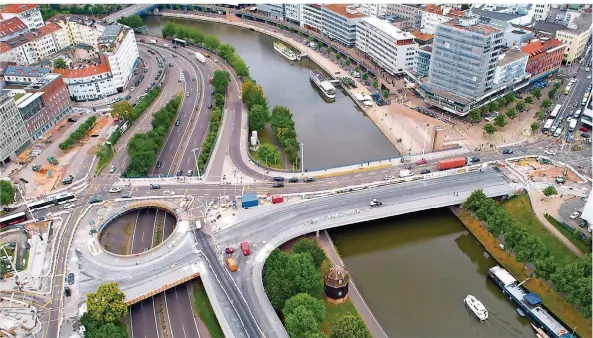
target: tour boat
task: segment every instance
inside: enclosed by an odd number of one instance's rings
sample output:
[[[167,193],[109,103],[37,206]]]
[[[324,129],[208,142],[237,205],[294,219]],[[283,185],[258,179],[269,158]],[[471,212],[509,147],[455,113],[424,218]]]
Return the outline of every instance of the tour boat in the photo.
[[[488,317],[488,312],[482,303],[473,296],[472,295],[468,295],[464,300],[464,302],[468,307],[476,316],[476,317],[482,321],[486,320]]]
[[[331,99],[335,99],[335,92],[336,94],[335,87],[325,77],[320,71],[314,70],[310,70],[310,79],[323,93],[327,98]]]
[[[278,42],[274,42],[274,49],[289,60],[292,61],[298,60],[296,54],[282,43],[277,41]]]

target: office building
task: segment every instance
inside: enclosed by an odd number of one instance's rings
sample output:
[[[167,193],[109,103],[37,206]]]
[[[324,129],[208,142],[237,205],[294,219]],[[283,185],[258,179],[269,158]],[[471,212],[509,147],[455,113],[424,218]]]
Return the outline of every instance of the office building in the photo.
[[[386,14],[396,15],[401,18],[407,21],[410,27],[416,28],[420,28],[422,19],[422,10],[419,5],[405,4],[387,4],[386,10]]]
[[[11,85],[18,85],[25,86],[30,84],[36,81],[40,78],[50,73],[51,69],[47,67],[17,66],[19,65],[7,65],[3,70],[1,74],[6,84]]]
[[[330,38],[350,48],[355,46],[357,23],[363,18],[367,16],[359,11],[355,5],[329,4],[321,7],[322,21],[321,29],[323,34],[327,35]]]
[[[303,4],[301,7],[301,15],[300,26],[304,28],[318,33],[321,29],[322,24],[322,20],[321,5],[315,4]]]
[[[417,47],[414,63],[414,70],[418,78],[423,78],[428,76],[430,68],[430,64],[432,53],[432,45],[425,45]]]
[[[13,5],[8,5],[0,9],[0,16],[1,20],[7,20],[12,18],[17,17],[30,29],[37,29],[43,26],[44,22],[38,5],[34,4],[11,4]],[[0,21],[0,26],[4,25]]]
[[[300,4],[284,4],[284,19],[294,24],[299,25],[301,21],[302,5]]]
[[[14,97],[10,95],[10,90],[0,90],[0,165],[5,165],[9,162],[16,159],[19,153],[26,149],[31,143],[29,135],[23,119],[15,104]]]
[[[498,62],[494,73],[494,77],[492,81],[492,90],[515,81],[515,79],[522,79],[526,74],[526,68],[528,61],[528,57],[529,55],[523,52],[517,47],[513,47],[508,51],[498,57]]]
[[[538,3],[537,3],[533,5],[533,9],[534,13],[533,15],[533,19],[537,21],[546,21],[550,13],[551,6],[550,4]]]
[[[356,48],[363,53],[367,55],[379,65],[392,75],[401,74],[405,68],[413,67],[416,50],[418,44],[414,41],[414,37],[411,33],[400,30],[387,21],[374,17],[367,17],[360,20],[358,23],[356,39]]]
[[[531,74],[532,81],[545,77],[559,70],[561,66],[563,58],[565,46],[560,40],[552,38],[543,38],[539,39],[535,39],[528,43],[520,47],[523,52],[528,54],[529,56],[526,68],[526,72]]]
[[[565,64],[572,64],[577,59],[584,55],[587,44],[591,36],[591,22],[592,24],[591,12],[587,12],[583,11],[579,17],[573,20],[572,24],[564,28],[564,27],[556,31],[556,38],[566,45],[566,47],[564,51],[563,60]]]
[[[387,8],[388,4],[366,3],[361,3],[359,6],[359,10],[364,14],[367,16],[371,16],[378,17],[383,16],[387,14]]]

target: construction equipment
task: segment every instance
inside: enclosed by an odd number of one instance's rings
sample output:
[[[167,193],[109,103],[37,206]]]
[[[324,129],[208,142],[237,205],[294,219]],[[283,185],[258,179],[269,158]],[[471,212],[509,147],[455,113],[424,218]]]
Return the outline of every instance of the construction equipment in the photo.
[[[38,172],[42,169],[42,166],[40,165],[34,165],[32,168],[33,171]]]
[[[57,165],[59,163],[53,156],[49,156],[47,159],[49,163],[53,165]]]

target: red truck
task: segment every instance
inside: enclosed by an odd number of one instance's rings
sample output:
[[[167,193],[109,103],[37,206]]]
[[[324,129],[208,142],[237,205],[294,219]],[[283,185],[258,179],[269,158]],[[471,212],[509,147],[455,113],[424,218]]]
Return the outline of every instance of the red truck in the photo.
[[[250,250],[247,242],[242,242],[240,245],[240,247],[244,255],[247,256],[250,254]]]
[[[460,158],[455,158],[442,160],[438,161],[437,168],[439,170],[445,170],[462,167],[466,165],[466,158],[462,157],[458,157]]]

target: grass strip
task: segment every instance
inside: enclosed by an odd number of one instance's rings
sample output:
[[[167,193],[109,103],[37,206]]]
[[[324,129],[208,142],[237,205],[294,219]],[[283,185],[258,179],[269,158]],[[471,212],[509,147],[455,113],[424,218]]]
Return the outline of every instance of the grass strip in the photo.
[[[544,217],[569,240],[580,250],[584,253],[590,251],[585,242],[584,242],[578,238],[576,238],[574,233],[562,225],[562,223],[553,217],[548,214],[545,214]]]
[[[194,304],[195,310],[198,315],[204,324],[207,328],[212,338],[223,338],[225,337],[220,326],[210,302],[202,282],[201,279],[197,279],[194,285]]]

